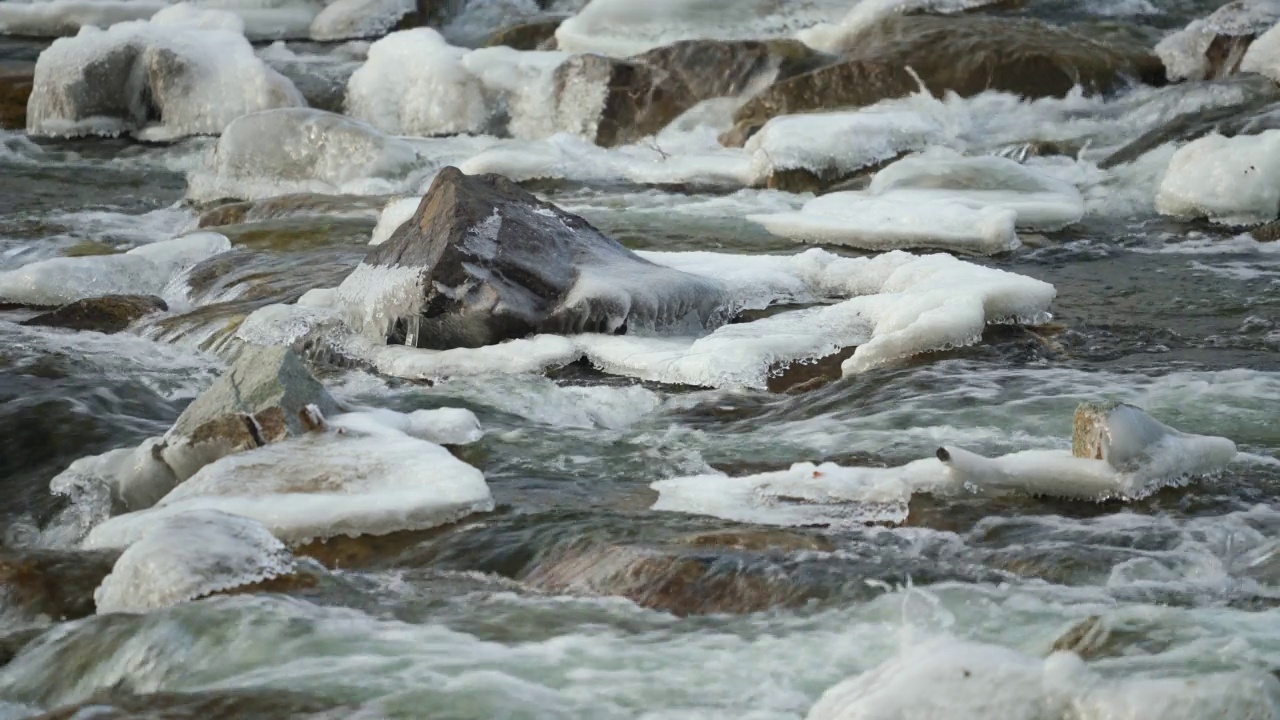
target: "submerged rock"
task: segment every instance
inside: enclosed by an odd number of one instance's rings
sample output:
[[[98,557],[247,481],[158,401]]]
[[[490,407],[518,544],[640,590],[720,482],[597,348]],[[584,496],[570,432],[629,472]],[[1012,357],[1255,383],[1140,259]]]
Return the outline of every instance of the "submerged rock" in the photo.
[[[0,549],[0,592],[19,608],[32,616],[45,616],[59,621],[76,619],[92,615],[95,611],[94,590],[110,572],[119,555],[118,551],[108,550],[75,551],[24,548],[20,549]]]
[[[352,215],[376,219],[385,202],[382,198],[310,193],[291,193],[252,201],[234,202],[216,206],[202,212],[197,225],[202,228],[241,224],[304,216],[331,216]]]
[[[36,638],[44,633],[45,628],[28,628],[0,635],[0,669],[8,664],[28,645]]]
[[[351,314],[351,324],[373,339],[435,349],[482,346],[537,333],[618,333],[692,323],[703,329],[724,321],[726,292],[719,282],[648,263],[580,218],[541,200],[497,174],[469,176],[452,167],[441,170],[412,218],[384,243],[375,247],[337,291]]]
[[[52,311],[38,315],[20,323],[24,325],[63,328],[86,331],[95,331],[109,334],[123,331],[134,321],[150,313],[168,311],[168,307],[162,298],[151,295],[110,295],[81,300],[62,306]]]
[[[323,426],[323,417],[337,412],[337,403],[310,373],[300,358],[288,348],[248,346],[229,370],[190,404],[166,434],[161,454],[180,482],[192,476],[202,467],[227,455],[297,436]]]
[[[597,55],[577,55],[562,63],[555,71],[555,96],[562,123],[604,147],[627,144],[654,134],[701,101],[713,98],[737,96],[762,84],[787,78],[833,62],[834,58],[812,50],[795,41],[745,41],[689,40],[658,48],[625,60]]]
[[[892,16],[857,36],[845,49],[850,59],[778,82],[751,99],[736,112],[734,121],[750,126],[784,114],[869,106],[883,99],[902,97],[919,91],[921,84],[936,97],[951,91],[965,98],[991,89],[1031,98],[1062,97],[1078,85],[1089,94],[1110,92],[1133,79],[1158,85],[1164,81],[1160,61],[1143,49],[1111,46],[1062,28],[1026,19],[981,17]]]

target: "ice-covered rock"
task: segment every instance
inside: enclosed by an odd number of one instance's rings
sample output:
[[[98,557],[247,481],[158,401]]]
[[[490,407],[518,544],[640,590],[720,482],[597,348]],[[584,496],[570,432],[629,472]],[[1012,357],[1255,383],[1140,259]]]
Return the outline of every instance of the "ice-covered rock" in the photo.
[[[334,0],[316,15],[310,26],[309,34],[312,40],[323,41],[381,37],[391,31],[409,14],[415,11],[415,0]]]
[[[310,373],[299,357],[286,347],[247,346],[231,367],[187,407],[167,433],[160,454],[173,470],[179,482],[186,480],[207,464],[227,455],[277,442],[323,428],[325,417],[337,412],[337,403]]]
[[[1162,214],[1185,218],[1207,218],[1214,222],[1229,225],[1256,225],[1275,219],[1280,213],[1280,130],[1269,130],[1258,135],[1245,135],[1229,138],[1216,134],[1206,136],[1179,148],[1170,160],[1155,197],[1155,208]]]
[[[384,428],[368,436],[354,431],[316,433],[223,458],[205,467],[148,510],[117,516],[93,528],[83,544],[89,548],[130,546],[168,518],[194,510],[217,510],[258,520],[279,540],[291,545],[341,535],[379,535],[405,530],[419,530],[453,522],[472,513],[493,510],[493,499],[482,474],[438,445]]]
[[[1184,28],[1167,36],[1156,45],[1155,51],[1164,64],[1170,80],[1206,80],[1220,78],[1233,74],[1239,70],[1256,71],[1242,65],[1242,60],[1254,54],[1256,64],[1259,53],[1252,52],[1251,44],[1280,21],[1280,3],[1275,0],[1233,0],[1224,4],[1208,16],[1193,21]]]
[[[77,257],[62,257],[39,261],[14,270],[0,272],[0,300],[31,305],[59,306],[87,298],[110,295],[141,294],[161,295],[168,282],[183,270],[207,258],[231,249],[231,243],[224,235],[207,231],[141,246],[120,254]]]
[[[226,28],[255,40],[307,37],[307,28],[322,6],[322,0],[199,0],[174,4],[174,0],[12,0],[0,4],[0,34],[48,37],[72,36],[86,27],[107,28],[116,24],[153,19],[161,12],[164,21],[199,25]],[[216,15],[223,18],[208,24]],[[233,19],[234,25],[227,24],[228,17]]]
[[[169,516],[155,523],[125,550],[93,595],[99,613],[124,612],[146,612],[277,577],[293,572],[294,562],[289,550],[264,527],[251,519],[213,510],[195,510]]]
[[[313,109],[295,108],[265,111],[244,116],[230,123],[199,169],[189,174],[187,196],[200,202],[226,198],[258,199],[290,193],[373,194],[395,191],[405,185],[415,185],[420,172],[425,172],[425,159],[406,141],[388,136],[365,123],[344,116]]]
[[[57,39],[38,59],[27,117],[27,133],[46,136],[111,135],[132,131],[150,139],[166,139],[196,134],[218,134],[236,117],[264,109],[306,105],[293,83],[262,63],[242,34],[225,29],[203,27],[190,16],[174,18],[175,25],[156,21],[119,23],[104,31],[88,26],[75,37]]]
[[[845,52],[860,34],[874,27],[878,22],[893,15],[916,14],[944,15],[972,11],[988,5],[998,4],[1002,0],[861,0],[852,6],[848,13],[837,23],[822,23],[798,32],[796,37],[809,46],[830,52]]]
[[[1185,679],[1105,676],[1091,671],[1075,653],[1056,653],[1042,659],[1000,646],[937,637],[908,647],[881,664],[828,689],[808,713],[807,720],[985,720],[998,717],[1007,720],[1040,720],[1064,717],[1100,719],[1124,717],[1133,720],[1189,720],[1206,717],[1240,720],[1268,718],[1280,711],[1276,698],[1280,696],[1280,682],[1268,673],[1237,671]]]
[[[342,414],[334,417],[328,422],[331,427],[340,428],[372,435],[381,433],[402,434],[442,445],[463,445],[479,441],[484,434],[478,419],[471,411],[460,408],[441,408],[430,410],[418,410],[408,413],[402,413],[383,408],[377,408]]]
[[[938,148],[892,163],[876,173],[866,192],[836,192],[813,199],[797,212],[747,216],[775,234],[799,240],[844,244],[867,249],[926,247],[981,254],[994,254],[1019,247],[1014,227],[1031,230],[1056,230],[1078,221],[1084,214],[1083,198],[1075,187],[1014,161],[995,156],[965,157],[945,148]]]
[[[1240,70],[1247,73],[1260,73],[1275,82],[1280,82],[1280,3],[1276,3],[1277,19],[1274,25],[1263,33],[1249,45],[1248,50],[1240,61]]]
[[[100,455],[78,459],[50,481],[50,489],[53,493],[67,496],[97,506],[88,510],[116,514],[151,507],[175,486],[179,480],[160,454],[164,438],[149,438],[135,448],[116,449]]]
[[[440,350],[488,345],[541,332],[562,333],[661,330],[688,325],[701,329],[726,321],[735,311],[723,306],[723,290],[718,283],[646,262],[578,217],[540,200],[502,176],[468,176],[454,168],[441,169],[411,221],[374,249],[338,289],[352,326],[371,339]]]
[[[83,26],[93,26],[103,28],[119,23],[146,19],[168,6],[168,0],[19,0],[12,2],[0,3],[0,34],[34,37],[54,37],[75,35]]]

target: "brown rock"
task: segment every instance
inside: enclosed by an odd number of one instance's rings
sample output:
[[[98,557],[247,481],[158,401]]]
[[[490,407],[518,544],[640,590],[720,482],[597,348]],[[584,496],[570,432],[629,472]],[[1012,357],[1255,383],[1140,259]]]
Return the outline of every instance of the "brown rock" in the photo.
[[[27,103],[33,87],[34,63],[7,62],[0,62],[0,128],[24,128],[26,124],[26,115]]]
[[[836,549],[835,543],[825,536],[793,530],[768,528],[770,529],[727,529],[693,534],[677,538],[675,544],[699,548],[753,552],[764,552],[775,550],[790,552],[815,551],[820,552],[830,552]]]
[[[33,720],[71,720],[90,717],[99,720],[213,720],[234,718],[238,720],[297,720],[350,717],[357,713],[354,707],[342,712],[334,703],[305,694],[278,690],[220,690],[185,693],[160,692],[135,695],[119,689],[99,691],[81,703],[60,707],[30,718]]]
[[[506,46],[518,50],[555,50],[555,34],[564,17],[557,17],[517,25],[502,29],[492,34],[485,43],[485,47],[498,46]]]
[[[832,62],[833,58],[791,40],[753,41],[689,40],[658,48],[625,60],[595,55],[577,55],[555,70],[555,95],[562,123],[604,147],[630,143],[656,133],[702,100],[740,95],[763,83],[793,76]]]
[[[312,216],[341,216],[364,217],[375,221],[386,202],[386,197],[370,197],[340,196],[309,193],[294,193],[253,201],[233,202],[215,206],[204,211],[198,221],[199,228],[216,227],[288,218]]]
[[[1274,242],[1280,238],[1280,221],[1274,221],[1250,230],[1250,234],[1259,242]]]
[[[893,16],[851,39],[846,49],[849,60],[776,83],[740,108],[734,120],[764,121],[781,114],[863,107],[885,99],[900,97],[916,92],[922,83],[935,97],[950,92],[967,97],[989,90],[1001,90],[1030,98],[1063,97],[1077,84],[1087,93],[1106,92],[1122,85],[1130,77],[1153,84],[1163,84],[1163,64],[1145,49],[1112,46],[1059,27],[1025,19],[967,15],[955,17]]]
[[[64,328],[85,331],[94,331],[110,334],[123,331],[134,321],[148,314],[169,310],[167,305],[160,297],[145,295],[113,295],[80,300],[23,321],[21,325]]]
[[[70,551],[24,548],[20,549],[0,549],[0,589],[19,607],[33,616],[43,615],[58,621],[77,619],[91,615],[95,612],[93,593],[104,577],[111,572],[119,552],[110,550]]]

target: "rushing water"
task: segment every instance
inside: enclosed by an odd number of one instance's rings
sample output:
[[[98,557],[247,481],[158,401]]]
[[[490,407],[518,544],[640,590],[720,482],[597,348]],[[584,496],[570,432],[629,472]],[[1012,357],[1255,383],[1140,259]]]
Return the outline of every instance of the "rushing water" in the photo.
[[[1044,167],[1081,185],[1090,212],[1083,222],[1002,256],[972,260],[1047,281],[1057,288],[1052,329],[989,331],[984,344],[926,355],[795,394],[685,388],[637,382],[576,365],[541,376],[488,376],[419,384],[326,365],[316,371],[336,397],[351,403],[402,410],[465,406],[480,418],[486,437],[464,452],[492,487],[498,510],[443,530],[396,536],[358,553],[307,590],[209,598],[142,615],[102,615],[52,626],[0,673],[0,718],[103,696],[150,715],[169,705],[225,717],[636,718],[799,718],[834,684],[918,647],[934,659],[967,646],[928,643],[976,640],[1043,657],[1061,634],[1092,615],[1112,630],[1111,642],[1088,666],[1138,704],[1174,691],[1123,682],[1280,670],[1280,244],[1157,217],[1151,206],[1155,170],[1098,171],[1087,159]],[[226,227],[236,249],[191,280],[190,304],[115,337],[19,326],[29,311],[0,312],[0,517],[5,545],[35,544],[66,502],[50,495],[46,483],[73,460],[159,435],[225,366],[218,328],[264,304],[294,301],[309,288],[334,286],[362,259],[381,204],[350,197],[326,213]],[[849,525],[781,530],[653,509],[655,481],[719,470],[735,475],[781,469],[802,461],[893,467],[956,444],[986,455],[1070,445],[1072,412],[1081,400],[1130,401],[1177,429],[1234,439],[1241,453],[1224,474],[1131,503],[1089,503],[1030,497],[913,498],[908,527]],[[147,146],[122,140],[29,141],[21,132],[0,131],[0,271],[90,247],[120,249],[169,238],[194,226],[197,213],[181,204],[187,178],[213,140]],[[800,205],[795,196],[769,190],[697,195],[616,184],[566,182],[537,187],[540,194],[636,249],[791,253],[798,245],[769,235],[742,215]],[[1118,98],[1021,104],[990,96],[940,105],[975,146],[1071,137],[1113,148],[1167,114],[1212,102],[1211,95],[1172,87]],[[1160,33],[1214,7],[1179,2],[1028,3],[1031,12],[1068,21],[1101,15]],[[0,633],[51,622],[0,604]],[[995,693],[1004,681],[981,676],[971,694]],[[653,558],[622,578],[608,567]],[[1084,712],[1077,717],[1148,717]]]

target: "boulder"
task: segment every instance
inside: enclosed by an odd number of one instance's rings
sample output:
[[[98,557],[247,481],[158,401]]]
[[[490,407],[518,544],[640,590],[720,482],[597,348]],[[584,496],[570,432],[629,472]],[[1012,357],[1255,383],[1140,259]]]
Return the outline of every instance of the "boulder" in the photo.
[[[0,128],[25,128],[27,105],[34,81],[34,65],[27,63],[0,62]]]
[[[93,592],[111,570],[120,553],[112,550],[74,551],[23,548],[19,549],[0,549],[0,594],[7,596],[7,601],[31,616],[45,616],[59,621],[76,619],[92,615],[95,611]]]
[[[1027,19],[977,16],[942,17],[909,15],[889,17],[855,37],[846,49],[847,60],[773,83],[737,110],[734,121],[749,127],[781,114],[863,107],[885,99],[903,97],[918,91],[922,83],[936,97],[951,91],[965,98],[992,89],[1031,98],[1062,97],[1078,85],[1088,94],[1109,92],[1134,79],[1158,85],[1164,82],[1161,62],[1144,49],[1109,45],[1062,28]]]
[[[538,198],[499,175],[465,175],[454,167],[441,170],[411,220],[374,249],[338,289],[338,297],[348,310],[350,324],[372,339],[435,349],[482,346],[537,333],[622,333],[697,325],[699,329],[718,326],[730,315],[724,287],[716,281],[662,267],[642,259],[580,218]]]
[[[502,29],[492,34],[484,43],[485,47],[500,46],[506,46],[518,50],[528,51],[537,50],[556,50],[555,32],[564,19],[563,17],[555,17],[516,25]]]
[[[230,369],[189,405],[166,434],[160,454],[174,472],[178,482],[184,481],[205,465],[225,456],[303,434],[323,426],[323,416],[336,413],[338,404],[309,372],[300,358],[288,348],[247,346],[245,350]]]
[[[418,24],[416,3],[412,0],[335,0],[318,13],[311,24],[309,32],[311,39],[319,41],[329,41],[376,38],[405,26],[414,26]]]
[[[1247,52],[1256,39],[1280,22],[1280,5],[1270,0],[1233,0],[1224,4],[1208,16],[1193,21],[1183,29],[1167,36],[1156,45],[1155,51],[1165,66],[1169,80],[1211,80],[1227,77],[1238,72]]]
[[[1274,242],[1280,239],[1280,221],[1273,221],[1251,230],[1250,235],[1256,240],[1260,242]]]
[[[81,61],[69,75],[66,71],[70,64],[58,56],[59,43],[74,42],[70,39],[58,41],[40,57],[53,56],[51,60],[37,63],[33,76],[33,84],[26,110],[26,130],[32,135],[57,135],[72,134],[71,126],[95,118],[102,118],[111,126],[96,128],[109,133],[118,133],[126,127],[137,126],[145,122],[145,108],[133,102],[130,81],[134,65],[140,54],[139,45],[129,42],[112,46]]]
[[[151,295],[111,295],[76,301],[22,322],[21,325],[63,328],[78,330],[94,331],[110,334],[122,331],[137,319],[149,314],[168,310],[168,306],[161,298]]]
[[[577,55],[562,63],[555,71],[555,94],[560,125],[589,138],[604,147],[627,144],[656,133],[699,102],[713,98],[737,96],[773,81],[784,79],[830,63],[835,59],[792,40],[754,41],[687,40],[623,59],[594,55]]]
[[[0,669],[8,664],[28,645],[45,632],[45,628],[27,628],[0,635]]]

